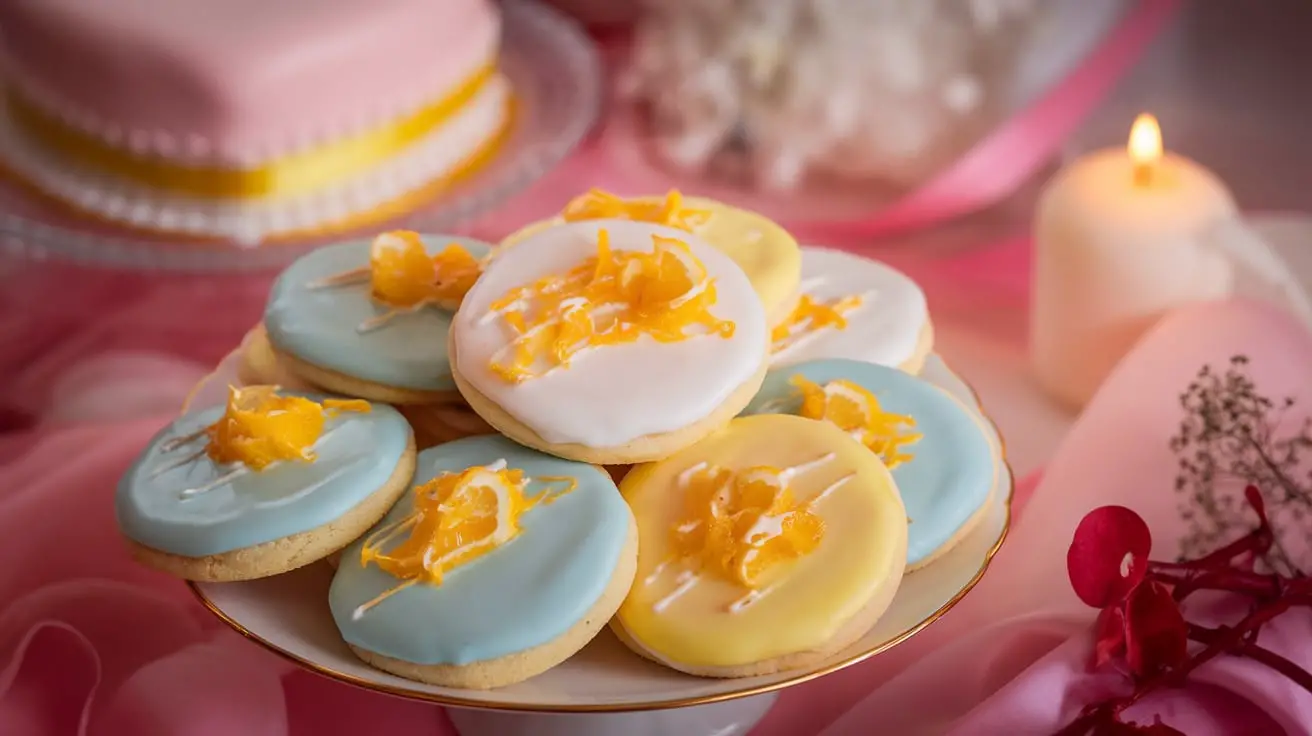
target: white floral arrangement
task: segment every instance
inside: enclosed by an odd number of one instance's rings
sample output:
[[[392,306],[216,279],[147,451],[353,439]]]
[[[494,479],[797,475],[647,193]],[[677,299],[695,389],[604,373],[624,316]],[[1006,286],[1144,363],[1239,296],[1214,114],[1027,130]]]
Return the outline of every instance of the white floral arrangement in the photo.
[[[1038,39],[1068,0],[658,0],[648,3],[636,24],[633,54],[620,91],[645,109],[658,153],[679,168],[738,176],[764,188],[788,190],[812,174],[912,186],[954,159],[1015,106],[1015,89]]]

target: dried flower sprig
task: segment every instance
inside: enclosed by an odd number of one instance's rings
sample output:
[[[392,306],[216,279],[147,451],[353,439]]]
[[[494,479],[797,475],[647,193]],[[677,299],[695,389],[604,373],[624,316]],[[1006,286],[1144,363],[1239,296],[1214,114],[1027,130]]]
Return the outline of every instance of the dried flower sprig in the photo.
[[[1181,494],[1180,511],[1191,527],[1182,542],[1183,557],[1197,557],[1252,527],[1254,521],[1236,492],[1247,484],[1256,485],[1264,493],[1274,535],[1273,545],[1263,561],[1274,570],[1296,576],[1309,567],[1309,549],[1297,545],[1299,535],[1291,530],[1312,518],[1312,473],[1307,462],[1312,446],[1312,418],[1295,428],[1286,426],[1286,413],[1294,404],[1293,399],[1273,400],[1260,392],[1246,370],[1249,361],[1243,356],[1233,356],[1224,373],[1205,366],[1179,397],[1186,416],[1170,444],[1180,463],[1175,489]]]
[[[1312,425],[1305,421],[1294,433],[1281,424],[1294,400],[1274,401],[1259,392],[1246,371],[1247,359],[1236,355],[1222,374],[1206,366],[1180,397],[1186,416],[1171,445],[1181,464],[1175,488],[1183,494],[1182,512],[1191,525],[1183,545],[1181,562],[1150,562],[1151,532],[1135,511],[1115,505],[1092,510],[1080,523],[1067,556],[1068,571],[1074,591],[1086,603],[1099,609],[1092,667],[1121,666],[1133,686],[1128,694],[1086,707],[1078,718],[1059,731],[1060,735],[1147,734],[1166,736],[1182,733],[1159,719],[1150,724],[1127,723],[1122,716],[1127,709],[1154,691],[1180,686],[1196,668],[1221,655],[1246,657],[1277,672],[1312,693],[1312,674],[1296,663],[1256,643],[1262,626],[1293,608],[1312,608],[1312,580],[1305,572],[1304,549],[1291,549],[1290,541],[1308,537],[1297,530],[1312,510],[1312,477],[1304,468],[1304,451],[1312,446]],[[1224,591],[1248,600],[1247,616],[1230,625],[1210,627],[1188,622],[1181,605],[1198,591]]]

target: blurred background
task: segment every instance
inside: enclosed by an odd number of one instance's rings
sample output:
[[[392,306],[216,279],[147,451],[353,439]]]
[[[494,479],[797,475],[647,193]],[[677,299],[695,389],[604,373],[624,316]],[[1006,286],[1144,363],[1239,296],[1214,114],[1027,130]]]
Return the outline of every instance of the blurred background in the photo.
[[[521,102],[516,132],[488,168],[398,216],[394,224],[495,238],[556,211],[569,198],[594,185],[633,195],[676,187],[758,208],[813,242],[877,255],[906,270],[923,283],[940,329],[941,351],[998,409],[1022,471],[1037,463],[1070,418],[1034,391],[1025,358],[1028,234],[1036,193],[1057,167],[1091,148],[1122,145],[1134,115],[1151,110],[1161,121],[1167,148],[1202,162],[1226,181],[1245,210],[1264,214],[1285,240],[1305,238],[1300,217],[1312,204],[1312,99],[1306,83],[1312,70],[1312,6],[1299,0],[1265,0],[1251,3],[1049,0],[896,1],[680,0],[646,5],[625,0],[513,0],[504,5],[503,64]],[[94,414],[155,410],[175,396],[128,380],[153,365],[189,366],[175,378],[181,385],[221,358],[259,317],[270,279],[280,265],[320,240],[259,246],[187,242],[76,217],[9,181],[0,191],[0,429],[73,419],[93,405],[73,400],[113,377],[124,400],[95,403]],[[1130,16],[1156,8],[1164,19],[1104,82],[1107,88],[1060,135],[1023,133],[1010,144],[1018,152],[1032,145],[1035,162],[1015,165],[1016,179],[978,210],[882,234],[860,225],[944,172],[1082,70]]]

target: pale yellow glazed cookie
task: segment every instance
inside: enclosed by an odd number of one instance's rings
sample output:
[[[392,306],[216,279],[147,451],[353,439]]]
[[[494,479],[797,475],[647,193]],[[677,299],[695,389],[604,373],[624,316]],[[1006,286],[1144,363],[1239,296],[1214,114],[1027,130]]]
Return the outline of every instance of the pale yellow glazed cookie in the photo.
[[[833,424],[789,415],[759,415],[736,419],[723,430],[663,460],[633,468],[620,484],[637,520],[640,546],[636,582],[611,625],[621,639],[638,653],[674,669],[709,677],[744,677],[806,667],[857,640],[869,630],[890,604],[903,576],[907,553],[907,515],[890,473],[876,454]]]
[[[772,326],[786,318],[796,302],[802,264],[801,252],[795,239],[782,227],[762,215],[705,198],[682,197],[676,191],[663,196],[648,196],[626,199],[598,190],[593,190],[571,201],[560,216],[531,224],[505,238],[499,247],[511,246],[540,231],[563,222],[591,219],[631,219],[679,227],[698,236],[733,259],[746,274],[760,297]]]
[[[511,252],[492,258],[454,316],[447,348],[456,385],[471,408],[497,430],[520,443],[560,457],[603,465],[622,465],[662,458],[722,427],[750,401],[765,375],[769,332],[762,304],[742,270],[725,254],[684,230],[632,220],[587,220],[546,228],[517,244]]]

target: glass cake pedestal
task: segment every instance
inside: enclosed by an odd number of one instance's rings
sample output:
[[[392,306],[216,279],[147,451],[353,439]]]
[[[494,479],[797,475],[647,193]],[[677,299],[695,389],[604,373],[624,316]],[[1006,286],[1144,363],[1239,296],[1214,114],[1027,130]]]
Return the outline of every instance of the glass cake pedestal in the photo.
[[[490,691],[459,690],[413,682],[370,668],[353,655],[339,636],[326,602],[333,570],[323,562],[279,576],[240,583],[190,585],[204,607],[242,635],[301,667],[342,682],[381,693],[448,706],[451,720],[462,736],[740,736],[767,714],[779,691],[866,660],[910,638],[943,615],[966,596],[983,575],[1009,530],[1014,483],[1003,443],[971,388],[934,355],[930,357],[921,375],[977,411],[990,432],[995,450],[994,489],[982,518],[957,545],[929,565],[904,578],[889,609],[870,632],[855,643],[806,669],[740,679],[703,679],[664,668],[631,652],[607,630],[566,662],[526,682]],[[224,382],[223,366],[201,393]]]
[[[577,23],[554,9],[530,0],[509,0],[502,4],[503,27],[502,50],[498,65],[514,90],[514,106],[509,126],[494,155],[468,175],[424,193],[424,198],[392,221],[370,224],[357,232],[334,232],[323,236],[253,245],[180,237],[134,229],[84,215],[37,192],[8,169],[5,145],[21,146],[20,141],[0,134],[0,253],[22,260],[54,259],[93,266],[146,271],[204,272],[225,271],[258,271],[280,268],[309,250],[329,242],[370,236],[383,229],[404,228],[430,232],[451,232],[506,201],[544,175],[576,147],[599,118],[602,102],[602,67],[595,46]],[[0,114],[0,133],[8,125]]]

